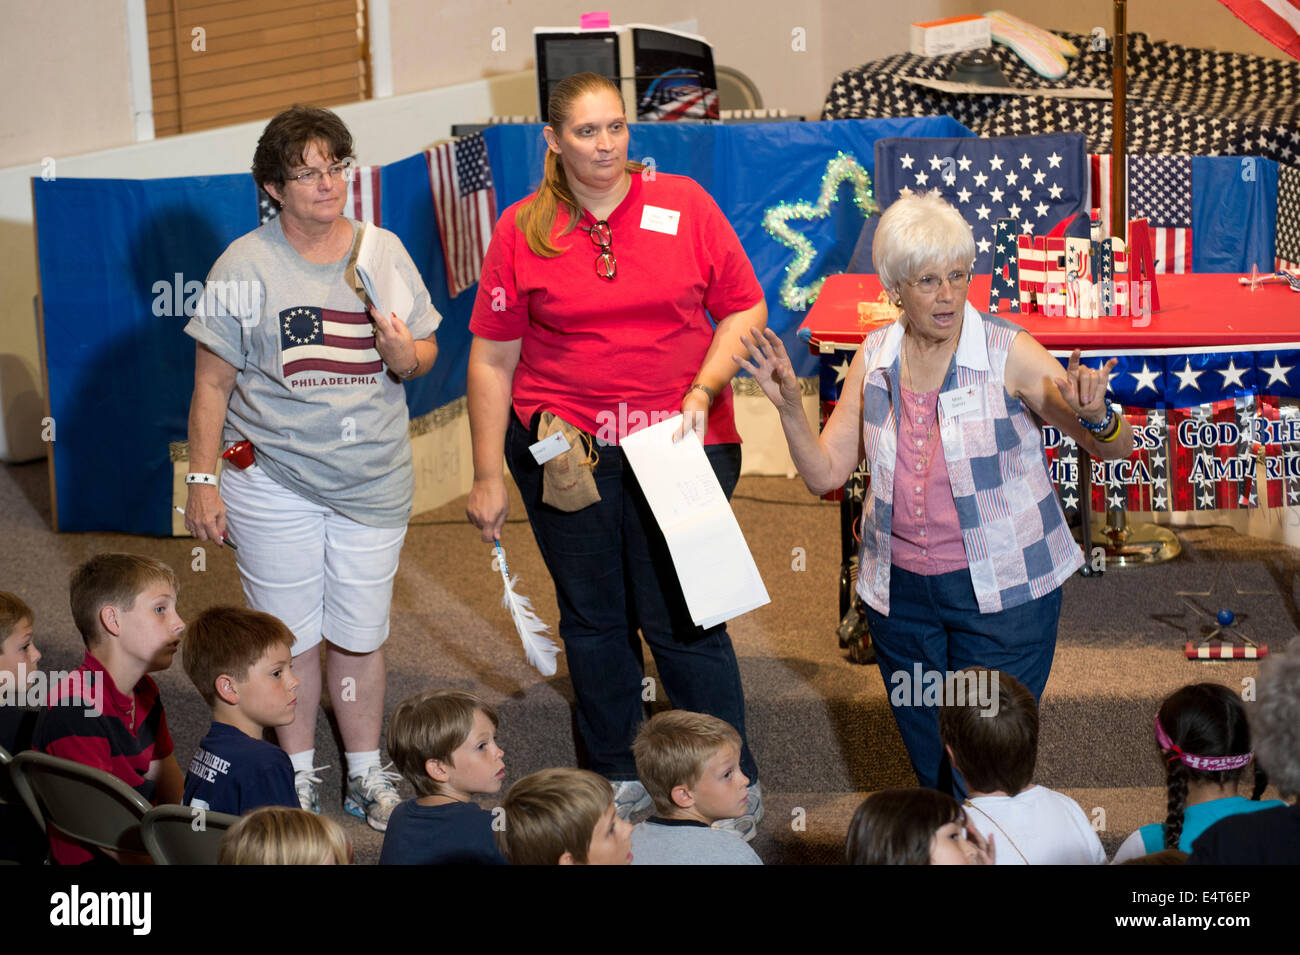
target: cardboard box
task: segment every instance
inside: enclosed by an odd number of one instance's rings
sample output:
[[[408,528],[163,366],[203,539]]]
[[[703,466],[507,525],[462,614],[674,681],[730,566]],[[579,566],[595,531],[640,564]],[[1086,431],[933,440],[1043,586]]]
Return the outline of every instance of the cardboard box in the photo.
[[[967,15],[911,24],[911,53],[930,56],[989,47],[992,43],[990,20],[984,15]]]

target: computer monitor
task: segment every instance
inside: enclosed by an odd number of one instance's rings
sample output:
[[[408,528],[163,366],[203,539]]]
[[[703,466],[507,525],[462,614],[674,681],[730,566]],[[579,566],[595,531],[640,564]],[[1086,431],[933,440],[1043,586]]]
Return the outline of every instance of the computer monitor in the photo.
[[[720,115],[712,48],[703,37],[647,25],[632,24],[595,30],[538,27],[534,30],[539,97],[539,116],[548,123],[548,100],[555,83],[577,72],[590,71],[605,75],[620,86],[629,121],[717,122]]]

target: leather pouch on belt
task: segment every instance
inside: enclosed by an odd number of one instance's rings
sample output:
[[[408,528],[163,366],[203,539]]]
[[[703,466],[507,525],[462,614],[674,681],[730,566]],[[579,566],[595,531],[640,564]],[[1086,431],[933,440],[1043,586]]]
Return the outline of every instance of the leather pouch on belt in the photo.
[[[567,451],[547,461],[543,466],[543,502],[565,512],[578,511],[600,500],[593,473],[599,458],[594,448],[592,437],[550,412],[543,412],[539,417],[537,437],[539,441],[559,430],[570,445]]]

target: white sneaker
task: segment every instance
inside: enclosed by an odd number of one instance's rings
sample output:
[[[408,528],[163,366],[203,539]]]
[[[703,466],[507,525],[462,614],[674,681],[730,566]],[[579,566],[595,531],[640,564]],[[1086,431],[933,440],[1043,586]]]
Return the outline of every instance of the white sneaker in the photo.
[[[752,840],[756,834],[757,826],[763,819],[765,812],[762,804],[760,783],[756,782],[748,787],[745,813],[738,817],[718,820],[712,824],[712,828],[732,832],[748,842]]]
[[[639,780],[610,781],[613,790],[616,815],[635,825],[649,816],[653,810],[653,801],[644,786]]]
[[[321,813],[319,791],[319,786],[323,781],[315,774],[319,771],[329,768],[328,766],[318,766],[305,771],[296,771],[294,775],[294,787],[302,809],[317,815]]]
[[[393,764],[389,763],[385,766],[373,765],[364,776],[352,776],[348,778],[344,808],[346,812],[363,819],[374,829],[381,832],[385,831],[392,812],[402,801],[394,785],[402,779],[400,773],[388,771]]]

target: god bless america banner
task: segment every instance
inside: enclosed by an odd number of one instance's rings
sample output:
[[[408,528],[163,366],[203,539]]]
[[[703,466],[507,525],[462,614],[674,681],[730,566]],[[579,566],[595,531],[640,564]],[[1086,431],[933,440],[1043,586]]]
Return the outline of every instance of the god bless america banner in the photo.
[[[1253,350],[1242,348],[1214,351],[1154,350],[1120,355],[1111,376],[1109,396],[1121,407],[1134,432],[1135,449],[1128,458],[1117,461],[1092,460],[1090,489],[1092,510],[1188,511],[1300,506],[1300,343]],[[1079,478],[1080,457],[1076,443],[1052,426],[1043,426],[1043,441],[1049,472],[1068,514],[1080,507]],[[844,382],[854,351],[841,348],[821,356],[821,387],[823,420],[830,415]],[[1095,367],[1103,357],[1085,355],[1082,362]]]
[[[1091,460],[1091,503],[1094,510],[1190,511],[1300,505],[1300,409],[1273,396],[1248,395],[1185,408],[1157,409],[1123,408],[1135,436],[1135,450],[1129,458],[1116,461]],[[1049,425],[1042,430],[1049,471],[1068,514],[1079,508],[1079,453],[1073,441]]]

